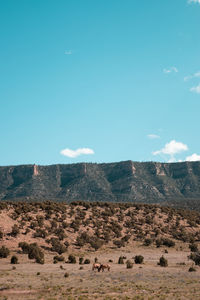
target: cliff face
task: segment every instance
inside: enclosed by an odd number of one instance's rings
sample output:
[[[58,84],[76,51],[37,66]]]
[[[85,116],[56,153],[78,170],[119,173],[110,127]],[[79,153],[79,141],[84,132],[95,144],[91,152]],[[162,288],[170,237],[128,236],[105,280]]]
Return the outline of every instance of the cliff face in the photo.
[[[123,162],[103,164],[93,164],[85,163],[66,165],[57,165],[45,166],[27,165],[0,167],[0,200],[15,200],[19,199],[38,200],[48,200],[67,201],[78,200],[101,201],[133,201],[150,203],[155,202],[160,203],[168,201],[172,199],[200,199],[200,162],[164,163],[147,162],[143,163],[128,161]]]

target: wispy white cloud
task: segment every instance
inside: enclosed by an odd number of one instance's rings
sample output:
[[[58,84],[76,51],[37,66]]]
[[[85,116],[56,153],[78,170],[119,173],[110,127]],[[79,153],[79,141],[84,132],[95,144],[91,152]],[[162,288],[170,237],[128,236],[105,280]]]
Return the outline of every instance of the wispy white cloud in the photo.
[[[72,50],[65,50],[65,53],[63,54],[67,55],[71,55],[72,54]]]
[[[181,142],[178,142],[174,140],[173,140],[168,143],[160,150],[155,151],[151,154],[156,155],[168,155],[170,156],[170,160],[169,158],[168,162],[175,162],[176,160],[174,156],[176,156],[174,155],[188,150],[188,146],[185,144]]]
[[[174,72],[177,73],[178,71],[178,69],[177,68],[173,66],[174,67],[167,68],[169,69],[164,68],[163,71],[166,75],[167,74]]]
[[[149,134],[146,136],[150,139],[156,139],[160,138],[160,136],[155,134]]]
[[[196,86],[195,86],[190,89],[190,91],[195,93],[200,94],[200,84]]]
[[[186,161],[200,161],[200,155],[198,155],[195,153],[190,156],[186,157]]]
[[[72,150],[68,148],[67,148],[63,150],[62,149],[60,153],[65,156],[72,158],[79,157],[77,156],[83,155],[87,155],[94,154],[94,151],[92,149],[88,148],[80,148],[76,150]]]
[[[196,3],[200,4],[200,0],[188,0],[189,5],[191,3]]]
[[[191,75],[189,75],[185,77],[184,76],[184,81],[188,81],[192,79],[200,77],[200,71],[197,72]]]

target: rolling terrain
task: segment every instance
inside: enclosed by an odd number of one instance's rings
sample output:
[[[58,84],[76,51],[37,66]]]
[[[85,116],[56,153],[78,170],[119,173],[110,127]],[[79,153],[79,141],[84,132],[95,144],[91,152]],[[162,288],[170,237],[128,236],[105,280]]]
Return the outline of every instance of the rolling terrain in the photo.
[[[200,277],[199,244],[200,238],[200,213],[194,211],[178,210],[172,208],[155,205],[124,203],[113,203],[75,202],[68,204],[49,202],[11,202],[1,201],[0,206],[0,299],[6,299],[10,300],[19,299],[90,300],[95,299],[108,300],[121,299],[125,300],[188,299],[199,300],[200,292],[199,283]],[[99,272],[91,268],[94,262],[109,264],[110,271]],[[161,257],[165,263],[161,265]],[[198,258],[197,262],[194,257]]]

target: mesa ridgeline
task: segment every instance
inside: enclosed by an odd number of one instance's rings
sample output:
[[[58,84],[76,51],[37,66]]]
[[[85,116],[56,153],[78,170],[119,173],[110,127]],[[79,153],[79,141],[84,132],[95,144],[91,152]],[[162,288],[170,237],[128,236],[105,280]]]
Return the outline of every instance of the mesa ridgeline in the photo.
[[[154,203],[192,209],[200,209],[200,162],[163,163],[153,162],[141,162],[126,161],[115,163],[105,163],[99,164],[93,163],[59,164],[46,166],[34,165],[4,166],[0,167],[0,200],[6,200],[19,201],[23,200],[30,201],[42,201],[49,200],[70,202],[73,201],[94,201],[117,202],[131,202]]]

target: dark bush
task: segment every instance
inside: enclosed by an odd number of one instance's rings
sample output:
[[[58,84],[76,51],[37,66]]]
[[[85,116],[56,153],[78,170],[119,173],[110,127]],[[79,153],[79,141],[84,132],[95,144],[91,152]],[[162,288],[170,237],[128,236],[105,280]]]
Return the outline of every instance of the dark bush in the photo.
[[[168,265],[168,263],[167,258],[166,260],[163,256],[161,257],[160,258],[160,259],[158,263],[158,265],[162,266],[163,267],[167,267]]]
[[[9,249],[4,246],[3,245],[0,249],[0,258],[7,258],[10,253]]]
[[[53,258],[53,262],[56,263],[59,261],[64,261],[65,260],[64,256],[60,255],[61,256],[54,256]]]
[[[124,264],[124,260],[122,256],[120,256],[118,260],[118,264]]]
[[[134,259],[135,263],[138,264],[142,264],[144,259],[145,258],[141,255],[137,255],[139,256],[135,256]]]
[[[153,241],[152,239],[148,238],[147,237],[144,241],[144,245],[147,246],[151,245]]]
[[[68,263],[70,263],[75,264],[76,262],[76,257],[75,256],[70,254],[68,257]]]
[[[113,243],[115,245],[119,248],[126,246],[125,245],[125,241],[121,239],[122,240],[114,240]]]
[[[43,229],[39,228],[38,227],[33,235],[34,238],[41,237],[42,238],[46,238],[47,234],[47,232]]]
[[[195,272],[197,270],[193,267],[190,267],[188,271],[191,272]]]
[[[36,243],[31,244],[29,245],[28,256],[29,259],[35,259],[36,263],[43,264],[44,264],[44,254],[41,249],[40,249]]]
[[[3,233],[0,229],[0,239],[4,238],[3,237]]]
[[[85,259],[84,262],[84,264],[90,264],[90,260],[89,259]]]
[[[93,236],[92,240],[91,238],[89,242],[91,246],[91,247],[95,249],[96,252],[99,248],[101,248],[103,244],[103,241],[98,238],[94,238]]]
[[[200,265],[200,252],[195,252],[197,253],[191,253],[189,257],[189,259],[193,260],[195,263],[195,265]]]
[[[58,238],[51,238],[50,242],[52,245],[52,246],[51,250],[57,252],[59,254],[65,253],[67,250],[67,248],[62,244],[61,243]]]
[[[24,254],[28,254],[29,252],[29,244],[25,242],[21,242],[18,244],[18,248],[19,246],[22,250]]]
[[[14,255],[14,256],[11,257],[11,264],[18,264],[18,257]]]
[[[133,268],[133,264],[129,259],[128,261],[127,259],[126,264],[127,269]]]
[[[175,246],[175,242],[173,240],[166,238],[165,237],[162,241],[162,244],[165,246],[170,247],[174,247]]]
[[[162,240],[160,239],[156,239],[155,243],[156,243],[157,248],[159,248],[162,244]]]
[[[193,243],[192,242],[189,246],[189,247],[192,253],[193,252],[198,252],[198,248],[197,244]]]
[[[79,264],[82,265],[83,263],[84,258],[83,257],[79,257]]]
[[[66,272],[64,275],[65,278],[69,277],[69,273]]]
[[[15,223],[12,228],[11,234],[14,238],[15,237],[19,234],[20,231],[19,228]]]

